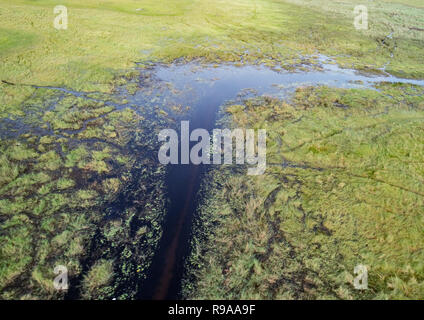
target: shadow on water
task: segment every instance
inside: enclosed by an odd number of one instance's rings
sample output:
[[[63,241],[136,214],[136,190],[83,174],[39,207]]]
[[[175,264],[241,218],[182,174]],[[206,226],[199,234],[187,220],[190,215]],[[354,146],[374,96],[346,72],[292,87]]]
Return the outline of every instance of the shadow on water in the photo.
[[[151,70],[152,74],[159,82],[166,83],[168,89],[162,91],[161,98],[154,102],[164,106],[171,102],[190,106],[191,111],[177,120],[189,120],[190,126],[190,132],[197,128],[203,128],[211,132],[214,127],[220,107],[229,100],[236,102],[251,95],[267,95],[279,98],[287,98],[298,86],[321,85],[343,88],[372,88],[373,84],[384,81],[389,82],[399,82],[424,85],[424,81],[401,79],[391,76],[370,76],[359,74],[355,70],[342,69],[334,64],[327,64],[323,61],[322,70],[298,73],[277,72],[262,66],[248,66],[238,67],[230,65],[222,65],[216,68],[209,66],[201,66],[194,63],[184,64],[176,64],[169,66],[157,66]],[[196,196],[200,186],[202,175],[206,168],[201,165],[197,166],[192,164],[180,165],[169,165],[167,181],[168,194],[170,201],[170,207],[163,228],[163,235],[157,252],[153,260],[148,277],[143,285],[139,297],[143,299],[179,299],[185,258],[188,254],[192,221],[196,208]],[[139,105],[144,101],[146,96],[142,91],[134,96],[134,102]],[[177,93],[170,98],[170,90]]]
[[[159,249],[152,263],[150,276],[142,288],[141,299],[175,299],[179,297],[180,283],[183,273],[184,259],[188,253],[192,218],[196,208],[196,195],[200,185],[202,174],[206,168],[202,165],[184,164],[169,165],[167,183],[170,206],[164,227]],[[211,87],[208,94],[200,98],[193,106],[193,112],[182,120],[190,120],[190,131],[200,127],[212,132],[220,105],[233,93],[230,86],[222,86],[218,84]],[[195,143],[189,143],[191,147]]]

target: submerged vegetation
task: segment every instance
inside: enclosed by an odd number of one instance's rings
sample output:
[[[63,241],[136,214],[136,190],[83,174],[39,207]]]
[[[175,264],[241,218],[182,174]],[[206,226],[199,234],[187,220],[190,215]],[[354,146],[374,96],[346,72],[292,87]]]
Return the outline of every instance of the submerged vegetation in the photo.
[[[407,78],[424,79],[424,9],[420,0],[379,0],[365,3],[370,7],[370,30],[355,30],[352,23],[355,1],[291,0],[178,0],[112,0],[105,2],[81,0],[64,0],[59,3],[68,7],[69,23],[67,31],[53,28],[55,0],[0,0],[0,299],[130,299],[138,297],[162,235],[162,224],[167,211],[166,168],[157,161],[157,132],[176,125],[176,118],[191,111],[190,101],[175,105],[165,99],[179,92],[168,83],[158,91],[150,85],[156,80],[144,71],[157,63],[197,61],[217,66],[222,63],[264,65],[280,72],[319,70],[322,53],[341,65],[369,74],[390,74]],[[299,87],[287,101],[258,96],[227,107],[229,125],[268,130],[268,169],[263,177],[246,176],[241,168],[226,167],[214,168],[204,178],[202,200],[193,229],[192,250],[183,289],[185,298],[424,298],[423,204],[424,112],[423,87],[404,84],[379,83],[372,89],[338,89],[327,87]],[[370,291],[359,291],[352,288],[353,269],[358,263],[368,266]],[[67,266],[70,282],[69,291],[57,291],[53,286],[56,265]]]
[[[76,97],[72,94],[55,94],[39,88],[47,98],[44,102],[37,95],[25,102],[24,108],[31,111],[30,119],[19,119],[28,132],[23,133],[10,131],[2,133],[11,136],[2,139],[1,149],[0,194],[0,214],[2,225],[0,254],[1,259],[0,278],[1,297],[5,299],[16,298],[32,299],[41,298],[132,298],[138,293],[138,286],[128,287],[127,282],[140,283],[146,276],[146,271],[161,235],[160,227],[166,204],[163,187],[164,168],[149,155],[155,151],[155,140],[150,136],[156,128],[133,110],[110,102]],[[59,264],[67,268],[71,285],[69,292],[61,292],[53,288],[54,269]],[[37,125],[38,129],[30,128]]]

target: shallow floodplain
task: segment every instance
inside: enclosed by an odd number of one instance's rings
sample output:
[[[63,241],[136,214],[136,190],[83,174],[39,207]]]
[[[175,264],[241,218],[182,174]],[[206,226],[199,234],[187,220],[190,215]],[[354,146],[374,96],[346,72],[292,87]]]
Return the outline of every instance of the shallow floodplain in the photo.
[[[418,1],[372,1],[369,31],[355,31],[351,20],[355,1],[326,3],[319,0],[156,1],[114,0],[103,3],[78,0],[60,2],[68,7],[70,25],[66,31],[53,29],[55,1],[0,0],[0,298],[5,299],[88,299],[177,298],[423,298],[423,183],[423,76],[424,72],[423,11]],[[225,167],[194,171],[161,166],[157,158],[157,133],[164,128],[177,128],[180,120],[187,119],[206,129],[221,125],[268,129],[268,168],[261,178],[245,177],[243,168]],[[352,289],[353,267],[364,263],[369,269],[370,290],[363,292]],[[57,264],[67,266],[71,288],[65,293],[52,287]],[[184,182],[188,172],[194,174],[190,188]],[[189,210],[179,210],[186,200]]]

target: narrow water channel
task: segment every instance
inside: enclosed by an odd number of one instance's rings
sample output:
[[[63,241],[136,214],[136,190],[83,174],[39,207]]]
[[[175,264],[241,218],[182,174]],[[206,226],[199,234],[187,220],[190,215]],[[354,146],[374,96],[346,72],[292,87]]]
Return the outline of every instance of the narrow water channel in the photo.
[[[196,65],[195,63],[155,67],[153,71],[154,77],[162,83],[170,84],[179,94],[171,95],[166,91],[160,103],[166,104],[177,103],[190,106],[191,111],[177,121],[188,120],[190,124],[190,132],[197,128],[203,128],[211,132],[215,125],[218,112],[220,108],[226,101],[235,100],[244,89],[252,89],[249,94],[260,95],[265,94],[280,98],[287,98],[298,86],[323,85],[345,88],[371,88],[373,84],[381,81],[394,82],[403,82],[423,85],[424,81],[400,79],[392,76],[368,76],[359,74],[353,70],[341,69],[336,65],[323,63],[323,70],[298,73],[279,72],[262,66],[248,66],[238,67],[230,65],[224,65],[217,67]],[[183,275],[185,258],[189,253],[190,234],[192,222],[196,209],[196,196],[200,186],[202,174],[206,168],[201,165],[170,165],[168,169],[167,185],[170,202],[170,207],[163,228],[163,235],[157,252],[152,263],[148,277],[143,285],[139,297],[143,299],[178,299],[181,288],[181,279]],[[132,102],[139,105],[146,101],[142,91],[135,95]]]

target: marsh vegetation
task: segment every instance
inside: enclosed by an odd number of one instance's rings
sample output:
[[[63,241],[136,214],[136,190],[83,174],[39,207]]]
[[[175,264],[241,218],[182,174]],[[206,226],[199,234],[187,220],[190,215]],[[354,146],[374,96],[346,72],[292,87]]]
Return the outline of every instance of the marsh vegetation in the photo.
[[[170,288],[155,297],[261,299],[415,299],[424,297],[424,84],[424,7],[420,0],[382,0],[366,2],[370,13],[368,30],[355,30],[352,24],[355,1],[287,0],[276,1],[264,0],[99,1],[62,0],[69,13],[69,29],[57,30],[52,26],[55,1],[0,0],[0,298],[5,299],[126,299],[153,297],[159,286]],[[178,129],[180,119],[209,130],[217,126],[267,129],[267,170],[263,176],[247,176],[243,166],[174,169],[159,164],[157,135],[162,128]],[[369,272],[369,290],[361,291],[352,287],[355,265],[366,264]],[[60,292],[53,287],[54,267],[64,264],[69,272],[70,290]]]

